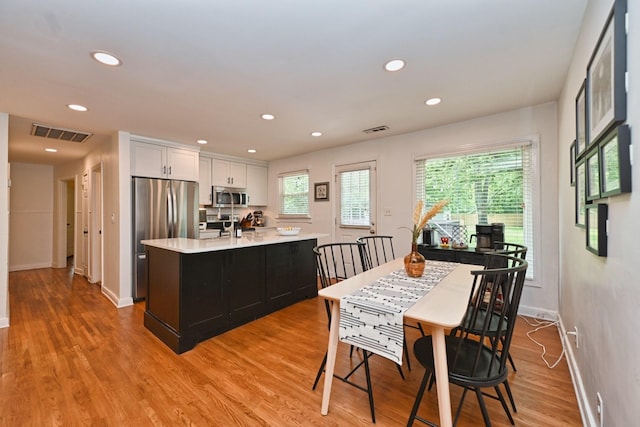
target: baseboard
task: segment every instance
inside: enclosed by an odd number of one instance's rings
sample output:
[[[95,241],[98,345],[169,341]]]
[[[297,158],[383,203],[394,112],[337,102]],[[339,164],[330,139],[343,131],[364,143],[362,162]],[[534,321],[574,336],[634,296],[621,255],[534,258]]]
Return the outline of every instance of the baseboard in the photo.
[[[573,350],[573,346],[569,340],[561,317],[559,317],[559,332],[562,344],[564,349],[576,396],[584,427],[597,427],[597,423],[596,419],[593,415],[593,411],[588,400],[580,372],[575,357]]]
[[[117,308],[120,308],[133,305],[133,297],[124,298],[120,299],[119,297],[106,287],[102,286],[101,288],[102,294],[106,296]]]
[[[8,272],[12,272],[28,270],[46,268],[52,268],[52,263],[50,262],[47,262],[43,263],[39,263],[29,264],[17,265],[9,266]]]
[[[9,318],[5,317],[1,318],[0,319],[0,329],[4,328],[8,328],[9,326]]]
[[[550,310],[533,307],[524,306],[521,304],[518,310],[518,314],[524,316],[545,320],[556,321],[558,320],[558,313]]]

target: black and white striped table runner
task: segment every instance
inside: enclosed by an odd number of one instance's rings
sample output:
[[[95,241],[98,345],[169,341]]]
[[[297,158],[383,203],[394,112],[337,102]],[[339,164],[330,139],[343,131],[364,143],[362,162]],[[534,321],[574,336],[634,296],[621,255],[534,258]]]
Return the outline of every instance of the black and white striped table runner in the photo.
[[[356,291],[341,298],[340,307],[340,315],[339,336],[340,340],[385,357],[401,365],[402,363],[404,333],[403,324],[403,313],[434,287],[445,277],[459,265],[454,263],[427,260],[423,276],[419,278],[408,277],[404,269],[395,271]]]

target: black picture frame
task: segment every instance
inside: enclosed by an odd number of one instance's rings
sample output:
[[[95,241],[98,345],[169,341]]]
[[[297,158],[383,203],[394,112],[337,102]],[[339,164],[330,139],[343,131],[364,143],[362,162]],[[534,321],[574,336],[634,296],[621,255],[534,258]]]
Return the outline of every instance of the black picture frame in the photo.
[[[586,215],[586,249],[599,256],[607,257],[607,248],[608,238],[607,233],[608,205],[606,204],[593,204],[587,206]]]
[[[329,182],[323,182],[319,183],[315,183],[314,186],[314,201],[329,201]]]
[[[586,170],[586,200],[587,202],[599,199],[601,198],[600,185],[600,173],[599,150],[597,146],[586,153],[585,161],[586,165],[585,172]]]
[[[600,171],[601,191],[601,197],[607,197],[631,192],[632,181],[631,176],[631,161],[630,146],[631,142],[630,129],[628,125],[623,125],[615,128],[606,135],[599,144]]]
[[[576,162],[576,175],[575,198],[575,225],[584,228],[586,224],[586,162],[584,158]]]
[[[577,152],[576,150],[577,144],[575,139],[570,145],[570,151],[569,149],[570,159],[570,185],[575,187],[576,183],[576,164]]]
[[[626,52],[627,48],[626,38],[625,17],[627,9],[627,0],[615,0],[611,12],[601,33],[587,68],[587,83],[588,103],[587,111],[588,133],[588,145],[596,143],[615,125],[623,122],[626,118],[626,107],[627,99],[625,78],[627,63]]]
[[[588,135],[588,120],[587,105],[588,105],[586,88],[587,80],[584,79],[575,101],[576,143],[576,157],[584,153],[589,140]]]

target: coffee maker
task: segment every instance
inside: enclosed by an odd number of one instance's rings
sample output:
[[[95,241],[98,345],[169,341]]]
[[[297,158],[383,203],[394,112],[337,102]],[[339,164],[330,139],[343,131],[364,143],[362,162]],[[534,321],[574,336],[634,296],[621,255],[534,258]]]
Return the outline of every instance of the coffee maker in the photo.
[[[474,236],[476,239],[476,251],[490,251],[498,249],[502,249],[502,245],[498,245],[499,242],[504,242],[504,223],[494,223],[490,224],[476,224],[476,233],[470,236],[470,244]]]
[[[255,227],[261,227],[265,226],[265,219],[262,211],[254,211],[253,214],[253,221],[252,225]]]

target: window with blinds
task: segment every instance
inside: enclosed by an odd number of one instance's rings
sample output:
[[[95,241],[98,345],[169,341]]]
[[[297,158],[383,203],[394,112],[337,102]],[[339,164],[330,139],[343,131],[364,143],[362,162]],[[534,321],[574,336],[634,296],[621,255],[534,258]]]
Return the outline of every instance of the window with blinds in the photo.
[[[448,235],[453,238],[453,233],[463,233],[466,227],[465,239],[468,245],[470,235],[474,233],[476,224],[505,223],[504,238],[506,242],[522,244],[528,246],[527,259],[529,263],[527,278],[533,278],[533,254],[533,187],[532,144],[528,142],[514,146],[497,148],[482,152],[420,159],[416,161],[416,200],[422,200],[427,211],[440,200],[445,199],[450,203],[431,222],[441,235]]]
[[[361,226],[368,227],[370,223],[370,169],[366,169],[345,171],[339,173],[340,193],[340,226],[346,226],[359,227]]]
[[[309,177],[307,169],[302,171],[291,172],[279,175],[279,217],[287,217],[291,218],[302,217],[306,218],[309,217]]]

